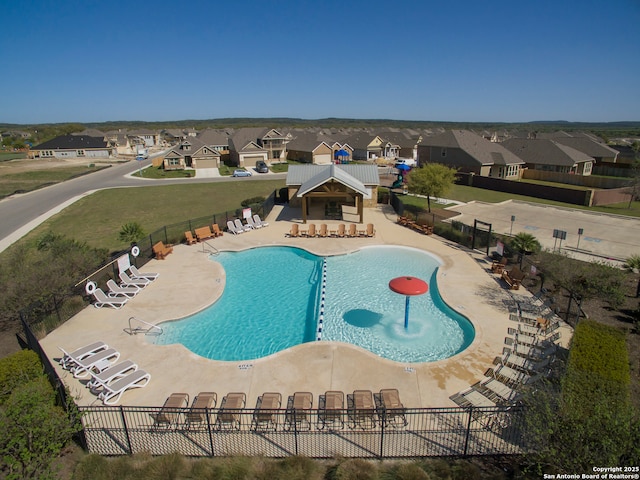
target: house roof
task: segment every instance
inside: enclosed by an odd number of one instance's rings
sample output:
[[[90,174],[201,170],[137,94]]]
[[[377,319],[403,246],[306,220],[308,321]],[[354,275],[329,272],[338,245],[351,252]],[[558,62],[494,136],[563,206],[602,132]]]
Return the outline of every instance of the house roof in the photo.
[[[214,149],[212,144],[206,143],[197,137],[189,137],[182,141],[177,145],[173,147],[169,150],[165,156],[166,157],[178,156],[182,157],[187,156],[193,156],[202,150],[202,148],[208,146],[211,151],[211,154],[215,156],[219,156],[219,152]],[[191,148],[187,151],[182,148],[187,145],[187,143]]]
[[[267,133],[273,129],[261,127],[251,127],[249,128],[242,128],[237,130],[229,139],[229,145],[230,149],[240,152],[248,145],[252,143],[258,147],[257,140],[262,138]],[[250,149],[255,150],[255,146]]]
[[[448,130],[441,134],[424,138],[421,144],[433,147],[458,149],[462,150],[482,165],[501,165],[524,164],[524,160],[505,147],[501,144],[491,142],[479,135],[468,130]]]
[[[501,144],[506,148],[530,164],[557,165],[570,167],[578,163],[591,162],[595,161],[592,157],[571,147],[562,144],[554,140],[536,138],[538,139],[511,138],[505,141]]]
[[[196,138],[200,140],[204,143],[209,145],[228,146],[229,142],[229,133],[224,130],[208,129],[199,133]]]
[[[62,150],[85,149],[107,149],[107,144],[103,137],[97,137],[82,135],[69,135],[60,136],[33,147],[34,150]]]
[[[300,192],[305,193],[332,179],[344,184],[357,191],[366,193],[366,185],[380,185],[380,180],[378,170],[376,165],[361,165],[357,164],[337,165],[333,164],[329,165],[308,165],[291,165],[289,168],[285,185],[292,186],[300,185]]]
[[[561,137],[552,139],[556,142],[568,146],[584,153],[592,157],[615,157],[618,153],[618,151],[604,144],[595,141],[587,137],[583,136],[581,137]]]
[[[324,184],[330,181],[336,181],[364,195],[368,195],[367,188],[362,182],[339,167],[338,165],[331,164],[319,169],[314,169],[314,174],[303,183],[301,185],[297,193],[297,197],[302,197],[307,193]]]

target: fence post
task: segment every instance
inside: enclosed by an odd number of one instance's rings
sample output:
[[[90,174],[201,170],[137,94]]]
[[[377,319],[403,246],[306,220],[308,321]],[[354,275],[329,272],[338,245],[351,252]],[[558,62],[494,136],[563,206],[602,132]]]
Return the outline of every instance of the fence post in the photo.
[[[295,452],[296,457],[298,454],[298,441],[297,420],[297,416],[296,409],[293,409],[293,420],[294,432]]]
[[[386,416],[386,409],[382,410],[381,420],[381,424],[380,443],[379,459],[383,459],[384,457],[384,438],[385,434]]]
[[[129,454],[133,454],[131,445],[131,441],[130,438],[126,421],[126,418],[124,414],[124,408],[121,404],[119,408],[120,412],[121,418],[127,442],[127,446],[129,451]]]
[[[467,426],[466,431],[464,448],[463,452],[463,456],[467,457],[468,455],[468,447],[469,441],[472,416],[473,407],[469,407],[468,412]]]
[[[215,456],[214,453],[214,447],[213,440],[212,427],[210,419],[209,408],[205,408],[205,413],[207,421],[207,427],[210,445],[211,451],[211,456]]]

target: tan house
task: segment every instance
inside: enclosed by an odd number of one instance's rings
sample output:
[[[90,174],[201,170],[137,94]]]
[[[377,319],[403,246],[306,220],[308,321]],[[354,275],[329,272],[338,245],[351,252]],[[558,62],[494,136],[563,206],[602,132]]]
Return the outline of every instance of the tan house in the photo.
[[[288,172],[286,182],[288,189],[290,206],[302,208],[302,219],[305,224],[309,218],[316,219],[344,219],[342,212],[349,210],[362,224],[363,220],[363,208],[368,207],[373,207],[377,205],[377,194],[380,183],[377,166],[373,165],[362,165],[354,164],[342,165],[330,164],[328,165],[290,165]]]
[[[157,157],[153,159],[152,165],[156,167],[161,166],[166,170],[202,169],[207,168],[220,168],[220,153],[212,146],[206,144],[197,138],[189,137],[170,150],[162,157]]]

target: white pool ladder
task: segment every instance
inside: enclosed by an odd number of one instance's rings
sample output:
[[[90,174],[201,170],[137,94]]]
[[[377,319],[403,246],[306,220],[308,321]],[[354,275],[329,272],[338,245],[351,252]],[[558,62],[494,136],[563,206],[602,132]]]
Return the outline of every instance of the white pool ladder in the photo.
[[[157,336],[163,334],[163,329],[156,325],[136,318],[132,316],[128,319],[129,327],[123,330],[130,335],[135,335],[139,333],[143,333],[146,335],[153,335]],[[142,324],[140,325],[134,326],[134,324]]]

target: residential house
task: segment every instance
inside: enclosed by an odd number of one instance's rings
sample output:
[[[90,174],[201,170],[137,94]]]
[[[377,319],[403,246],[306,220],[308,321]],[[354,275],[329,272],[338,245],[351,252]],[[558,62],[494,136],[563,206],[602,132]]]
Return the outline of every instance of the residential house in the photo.
[[[328,134],[324,131],[318,131],[314,129],[295,129],[289,132],[290,138],[287,144],[287,159],[305,163],[322,164],[328,164],[351,159],[354,151],[350,145],[336,141],[334,135]]]
[[[440,163],[456,169],[461,172],[472,173],[483,176],[507,179],[518,179],[520,175],[520,170],[525,164],[524,160],[506,148],[501,144],[490,141],[475,133],[468,130],[448,130],[443,133],[424,138],[418,148],[418,165],[424,165],[430,163]]]
[[[127,133],[130,138],[130,143],[135,145],[139,145],[145,148],[155,146],[160,144],[160,136],[159,132],[155,132],[147,129],[138,129]]]
[[[176,146],[172,148],[162,157],[155,157],[151,164],[156,167],[161,166],[166,170],[174,170],[216,168],[220,168],[220,160],[221,156],[218,150],[212,146],[205,143],[201,139],[189,137]]]
[[[229,141],[230,161],[235,165],[245,167],[254,167],[258,161],[263,161],[268,164],[285,161],[287,157],[286,145],[291,138],[290,135],[284,134],[275,129],[257,128],[241,128],[236,131],[230,136]]]
[[[103,137],[96,137],[80,135],[75,135],[67,134],[42,143],[32,148],[29,153],[30,158],[77,158],[106,159],[111,156],[112,150]]]
[[[575,174],[582,175],[590,175],[595,162],[594,158],[578,150],[552,139],[534,138],[525,139],[523,138],[512,138],[505,141],[500,144],[526,162],[527,168],[544,171]]]
[[[347,208],[354,212],[354,216],[361,224],[363,220],[363,208],[377,206],[377,192],[380,181],[376,165],[349,164],[345,165],[337,165],[332,163],[327,165],[289,165],[286,182],[289,192],[289,203],[291,207],[301,207],[303,222],[310,218],[324,219],[329,208],[344,212]]]

